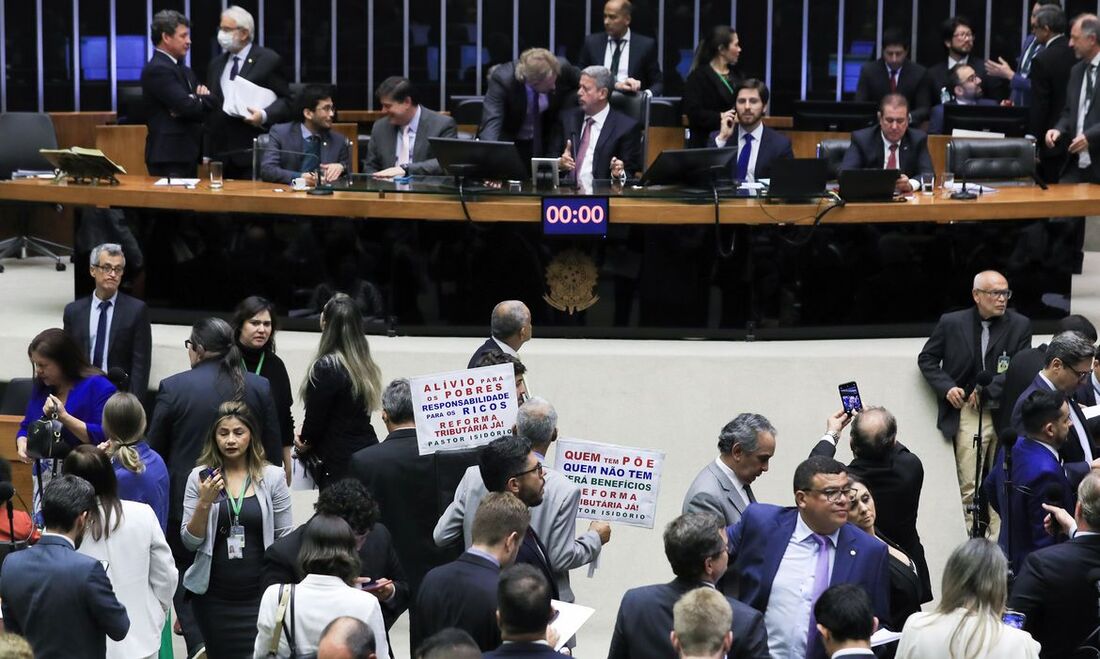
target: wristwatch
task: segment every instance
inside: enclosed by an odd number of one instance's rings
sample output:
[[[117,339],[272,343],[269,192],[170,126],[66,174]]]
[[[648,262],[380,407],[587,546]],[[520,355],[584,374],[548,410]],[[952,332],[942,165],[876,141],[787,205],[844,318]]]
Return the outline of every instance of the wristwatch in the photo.
[[[830,430],[823,435],[822,439],[827,438],[825,437],[831,438],[834,444],[838,443],[840,438],[840,434],[838,431]]]

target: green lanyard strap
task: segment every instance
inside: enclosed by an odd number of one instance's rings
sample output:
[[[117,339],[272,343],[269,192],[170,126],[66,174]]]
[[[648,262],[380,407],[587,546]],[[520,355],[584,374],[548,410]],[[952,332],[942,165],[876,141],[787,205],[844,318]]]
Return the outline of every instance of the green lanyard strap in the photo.
[[[251,483],[251,476],[249,473],[246,478],[237,498],[235,499],[232,494],[227,492],[229,494],[228,499],[233,519],[232,521],[233,525],[239,525],[240,512],[243,506],[243,501],[246,493]]]
[[[734,91],[726,76],[724,76],[715,71],[715,74],[721,82],[722,82],[732,95],[736,95]]]
[[[263,366],[266,355],[266,350],[265,352],[261,352],[261,356],[258,362],[257,369],[253,372],[258,375],[260,374]],[[247,365],[242,358],[242,368],[247,372]]]

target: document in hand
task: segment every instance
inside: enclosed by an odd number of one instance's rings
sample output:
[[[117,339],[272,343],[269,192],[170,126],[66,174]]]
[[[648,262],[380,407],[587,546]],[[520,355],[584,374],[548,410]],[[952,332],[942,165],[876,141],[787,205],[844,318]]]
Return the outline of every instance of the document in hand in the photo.
[[[263,109],[274,103],[277,97],[272,90],[255,84],[241,76],[237,76],[234,80],[228,80],[222,85],[223,99],[223,111],[229,116],[246,117],[250,115],[248,108]]]
[[[559,651],[579,630],[596,611],[592,608],[556,600],[551,600],[551,604],[554,611],[554,616],[550,625],[559,635],[558,643],[554,649]]]

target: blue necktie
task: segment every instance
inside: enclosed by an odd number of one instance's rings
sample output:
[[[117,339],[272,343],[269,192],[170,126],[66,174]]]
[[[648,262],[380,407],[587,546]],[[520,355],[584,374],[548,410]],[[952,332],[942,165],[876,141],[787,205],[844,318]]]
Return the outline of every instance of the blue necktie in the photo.
[[[103,359],[107,337],[107,311],[111,305],[111,301],[102,301],[98,306],[99,312],[93,356],[93,366],[100,368],[104,367]]]
[[[739,155],[737,162],[736,180],[741,181],[747,180],[748,170],[752,147],[753,136],[747,133],[744,137],[744,144]]]
[[[238,56],[234,56],[232,65],[229,76],[229,80],[235,80],[239,72],[239,63],[240,59]]]

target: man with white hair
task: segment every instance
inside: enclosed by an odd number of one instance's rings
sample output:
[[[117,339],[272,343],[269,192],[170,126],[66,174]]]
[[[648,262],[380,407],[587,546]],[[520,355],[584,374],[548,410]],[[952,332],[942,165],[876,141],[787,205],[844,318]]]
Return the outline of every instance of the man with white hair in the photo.
[[[475,368],[483,356],[491,352],[498,351],[518,358],[518,351],[522,345],[532,338],[533,329],[531,312],[523,302],[518,300],[505,300],[495,306],[491,315],[491,336],[474,353],[468,363],[467,368]]]
[[[204,157],[224,161],[224,175],[228,178],[250,179],[252,175],[252,155],[249,151],[255,137],[263,133],[272,125],[293,120],[289,86],[284,75],[282,58],[274,51],[254,44],[255,22],[251,14],[241,7],[234,5],[222,11],[217,38],[223,52],[211,60],[207,73],[207,83],[215,102],[215,109],[208,117]],[[239,85],[238,78],[274,92],[276,99],[264,108],[246,107],[241,115],[233,111],[226,112],[223,104],[231,86]]]
[[[591,190],[593,180],[618,178],[624,175],[633,176],[645,166],[641,159],[641,128],[637,122],[625,114],[611,108],[609,102],[615,79],[607,68],[600,66],[590,66],[581,71],[577,94],[579,107],[562,110],[554,152],[560,153],[559,168],[565,172],[572,172],[572,180],[585,190]]]

